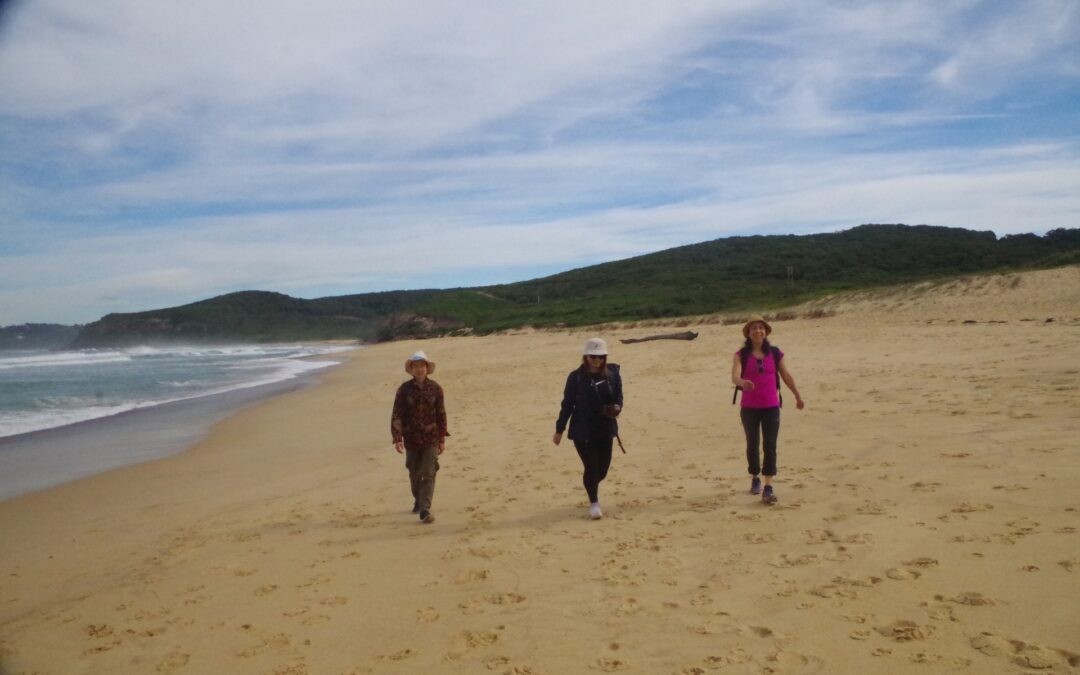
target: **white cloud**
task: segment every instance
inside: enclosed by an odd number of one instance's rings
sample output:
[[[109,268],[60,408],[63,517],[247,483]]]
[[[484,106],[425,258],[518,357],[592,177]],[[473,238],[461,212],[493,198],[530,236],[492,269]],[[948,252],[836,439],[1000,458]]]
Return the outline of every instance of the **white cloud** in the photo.
[[[191,2],[25,0],[6,13],[0,41],[0,322],[90,320],[104,313],[172,305],[247,287],[311,295],[422,286],[434,279],[515,279],[514,270],[563,269],[735,233],[821,231],[878,221],[955,225],[1008,233],[1077,225],[1078,141],[1059,102],[1080,87],[1080,12],[1071,0],[995,3],[973,0],[852,3],[823,0],[665,3],[341,2]],[[420,239],[439,252],[421,266],[408,266],[409,243]]]

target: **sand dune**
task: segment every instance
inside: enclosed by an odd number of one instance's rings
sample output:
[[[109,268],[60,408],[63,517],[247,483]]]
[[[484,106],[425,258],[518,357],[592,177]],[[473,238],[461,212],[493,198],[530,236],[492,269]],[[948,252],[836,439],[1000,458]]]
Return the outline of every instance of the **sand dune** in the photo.
[[[748,494],[741,433],[726,378],[739,327],[705,322],[696,341],[617,342],[659,330],[625,327],[605,331],[625,381],[624,444],[600,493],[607,517],[590,522],[574,449],[550,443],[562,384],[591,331],[536,332],[379,345],[354,353],[317,388],[276,398],[221,422],[207,440],[181,455],[0,503],[0,673],[677,673],[1080,673],[1080,389],[1080,267],[831,299],[831,318],[776,321],[774,334],[807,401],[806,410],[784,409],[780,441],[779,503],[769,508]],[[421,346],[439,364],[435,378],[446,390],[451,433],[435,493],[436,524],[420,525],[412,514],[404,463],[389,444],[389,410],[405,356]]]

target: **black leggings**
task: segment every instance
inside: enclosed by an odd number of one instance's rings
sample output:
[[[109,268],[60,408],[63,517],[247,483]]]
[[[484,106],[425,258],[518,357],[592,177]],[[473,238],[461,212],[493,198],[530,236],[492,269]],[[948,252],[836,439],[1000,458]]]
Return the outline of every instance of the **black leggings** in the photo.
[[[609,469],[612,458],[613,439],[610,437],[582,441],[574,439],[574,444],[584,468],[583,481],[590,503],[598,503],[598,484],[605,479]]]
[[[740,414],[746,438],[746,453],[748,465],[748,473],[755,475],[775,476],[777,472],[777,440],[780,423],[780,407],[764,408],[750,408],[742,407]],[[762,435],[764,450],[764,467],[760,466],[759,439]]]

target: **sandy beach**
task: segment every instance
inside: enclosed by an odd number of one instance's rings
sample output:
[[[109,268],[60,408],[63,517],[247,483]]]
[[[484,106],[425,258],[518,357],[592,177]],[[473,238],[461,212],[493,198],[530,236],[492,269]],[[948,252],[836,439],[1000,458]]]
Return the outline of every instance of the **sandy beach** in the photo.
[[[774,321],[772,341],[783,349],[808,407],[783,409],[775,506],[748,494],[742,432],[728,379],[740,327],[717,321],[623,326],[390,343],[351,353],[318,386],[261,402],[216,424],[209,435],[184,453],[0,502],[0,675],[100,673],[264,673],[268,674],[441,673],[559,674],[564,673],[1080,673],[1080,267],[914,287],[890,294],[853,294],[793,311],[826,310],[831,316]],[[574,447],[551,443],[563,382],[593,334],[607,338],[625,379],[624,445],[600,491],[606,517],[591,522]],[[434,498],[435,523],[423,526],[412,513],[405,463],[390,443],[389,414],[405,356],[421,347],[437,364],[435,378],[446,392],[450,431]],[[690,329],[698,339],[620,344],[619,339]]]

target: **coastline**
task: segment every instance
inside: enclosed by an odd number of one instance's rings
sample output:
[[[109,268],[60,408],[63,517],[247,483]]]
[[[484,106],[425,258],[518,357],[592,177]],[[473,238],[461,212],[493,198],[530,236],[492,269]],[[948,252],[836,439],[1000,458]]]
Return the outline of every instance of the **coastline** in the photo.
[[[627,404],[621,422],[624,445],[600,491],[606,517],[590,522],[574,448],[550,443],[562,385],[590,331],[538,332],[380,344],[349,354],[313,387],[262,400],[227,417],[185,452],[0,502],[0,538],[19,544],[0,549],[0,672],[331,673],[481,672],[800,673],[1076,673],[1079,669],[1080,500],[1076,497],[1080,396],[1074,370],[1080,359],[1079,285],[1053,286],[1040,279],[976,298],[955,294],[772,324],[808,407],[783,409],[777,506],[766,507],[748,493],[741,434],[727,381],[738,326],[694,325],[698,340],[620,344],[619,339],[667,331],[625,326],[601,330],[623,370]],[[405,357],[420,347],[439,365],[433,376],[446,390],[450,433],[436,491],[436,523],[422,526],[411,513],[405,462],[389,445],[388,415]],[[1031,306],[1046,307],[1054,322],[1024,321]],[[1018,353],[1040,354],[1017,367]]]
[[[182,452],[207,435],[213,425],[240,410],[268,398],[313,386],[317,383],[321,370],[314,370],[286,380],[155,405],[47,429],[0,437],[0,501],[70,482],[131,464],[146,462]]]

